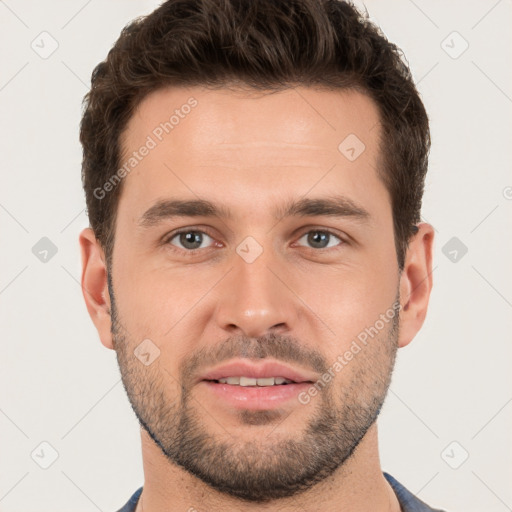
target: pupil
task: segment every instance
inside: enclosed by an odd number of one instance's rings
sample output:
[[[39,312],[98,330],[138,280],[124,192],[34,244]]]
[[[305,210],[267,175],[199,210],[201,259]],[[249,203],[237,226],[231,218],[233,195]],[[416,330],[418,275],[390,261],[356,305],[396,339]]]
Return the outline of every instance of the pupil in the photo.
[[[328,241],[329,234],[324,232],[319,231],[315,231],[315,232],[310,233],[308,237],[309,238],[308,242],[315,247],[318,247],[323,248],[327,245]]]
[[[195,249],[200,247],[201,243],[201,233],[195,232],[188,232],[186,233],[182,233],[180,242],[181,242],[183,246],[191,249]],[[196,246],[193,245],[196,244]]]

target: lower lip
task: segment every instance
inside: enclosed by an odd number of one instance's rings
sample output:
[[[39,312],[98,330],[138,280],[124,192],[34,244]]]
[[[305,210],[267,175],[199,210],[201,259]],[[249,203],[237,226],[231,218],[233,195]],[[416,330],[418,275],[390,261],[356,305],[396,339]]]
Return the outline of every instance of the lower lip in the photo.
[[[210,381],[201,381],[205,388],[223,401],[232,406],[239,409],[267,410],[281,406],[292,399],[296,399],[299,404],[298,395],[309,388],[313,384],[308,382],[282,385],[261,387],[241,386],[227,384]]]

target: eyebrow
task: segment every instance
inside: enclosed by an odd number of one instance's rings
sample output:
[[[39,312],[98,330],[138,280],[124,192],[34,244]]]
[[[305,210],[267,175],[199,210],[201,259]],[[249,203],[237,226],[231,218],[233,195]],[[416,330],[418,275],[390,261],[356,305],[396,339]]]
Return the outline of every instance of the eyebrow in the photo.
[[[288,201],[285,205],[274,210],[273,214],[276,219],[295,216],[300,217],[327,216],[332,217],[347,217],[362,221],[369,221],[371,217],[370,213],[350,199],[340,194],[323,198],[306,198]],[[207,200],[201,199],[192,200],[172,199],[166,199],[159,201],[149,208],[140,218],[138,222],[139,226],[145,228],[153,227],[163,221],[178,217],[215,217],[225,219],[233,219],[231,211],[222,205],[218,205]]]

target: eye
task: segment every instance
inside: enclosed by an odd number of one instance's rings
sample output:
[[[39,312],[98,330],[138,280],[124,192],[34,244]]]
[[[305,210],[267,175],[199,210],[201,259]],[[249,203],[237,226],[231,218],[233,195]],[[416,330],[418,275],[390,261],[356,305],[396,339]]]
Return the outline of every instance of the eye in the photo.
[[[329,231],[325,230],[311,230],[303,235],[298,241],[299,242],[304,239],[306,239],[306,243],[311,244],[311,247],[317,249],[325,249],[337,246],[340,242],[345,243],[342,239],[333,233]],[[337,239],[338,243],[331,243],[336,242]]]
[[[176,247],[187,252],[192,252],[210,247],[215,241],[212,237],[202,230],[188,228],[175,232],[164,240],[164,244]],[[317,229],[306,232],[296,243],[303,246],[302,240],[313,249],[329,249],[345,243],[345,241],[331,231],[323,229]]]
[[[172,234],[164,243],[174,245],[181,249],[184,249],[190,252],[195,250],[204,248],[209,246],[213,240],[213,238],[203,231],[189,229]],[[209,240],[210,244],[202,245]],[[172,242],[176,239],[176,243]]]

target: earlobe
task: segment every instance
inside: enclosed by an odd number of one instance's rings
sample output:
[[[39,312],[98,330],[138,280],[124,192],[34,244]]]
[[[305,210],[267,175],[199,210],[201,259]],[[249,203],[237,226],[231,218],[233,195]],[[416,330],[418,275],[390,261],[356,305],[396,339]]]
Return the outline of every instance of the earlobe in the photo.
[[[107,279],[107,271],[104,252],[99,242],[96,238],[91,228],[86,228],[80,233],[79,240],[81,250],[82,268],[81,285],[84,298],[88,312],[97,330],[103,345],[108,348],[113,349],[111,330],[110,301]]]
[[[418,231],[410,240],[400,281],[400,300],[401,304],[399,342],[399,348],[409,344],[422,326],[426,316],[432,285],[432,256],[434,233],[433,227],[427,223],[419,223]]]

